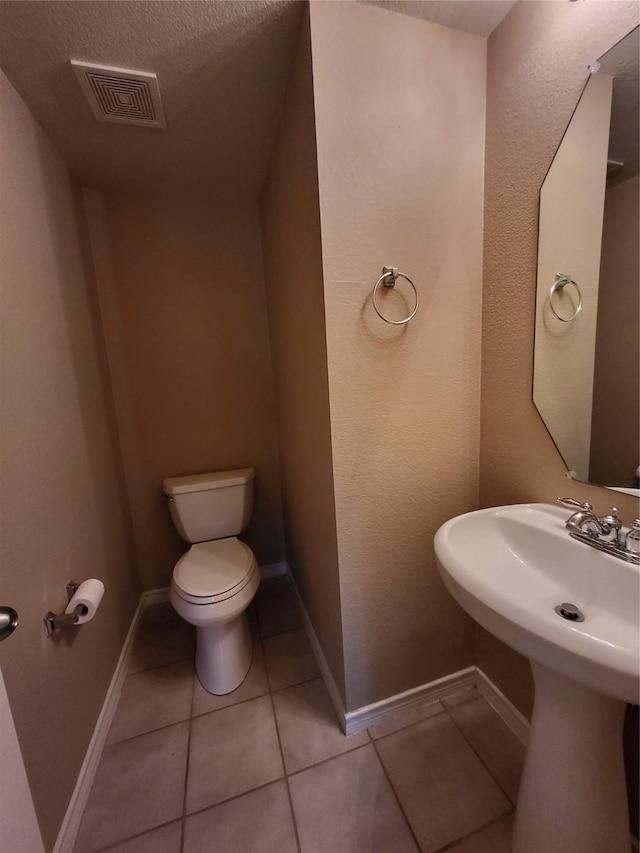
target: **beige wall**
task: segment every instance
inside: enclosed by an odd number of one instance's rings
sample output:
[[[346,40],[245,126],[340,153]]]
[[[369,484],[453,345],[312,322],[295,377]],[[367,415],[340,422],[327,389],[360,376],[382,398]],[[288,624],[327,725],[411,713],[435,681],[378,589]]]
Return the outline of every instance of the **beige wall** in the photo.
[[[0,659],[46,849],[52,849],[133,614],[137,593],[132,540],[93,282],[86,269],[77,195],[65,165],[4,76],[0,72],[0,186],[0,257],[2,334],[1,341],[2,392],[1,431],[2,526],[0,544],[2,603],[16,607],[21,621],[14,636],[2,645]],[[50,608],[60,613],[66,604],[65,583],[98,576],[107,587],[100,609],[91,623],[47,639],[41,619]]]
[[[334,679],[344,702],[344,670],[330,426],[315,131],[309,16],[304,17],[270,165],[262,196],[263,246],[280,450],[280,459],[288,561]]]
[[[613,77],[598,73],[589,79],[540,191],[539,248],[538,252],[533,399],[569,469],[575,472],[577,479],[588,481],[599,279]],[[576,281],[582,298],[581,313],[570,322],[560,321],[551,310],[550,289],[558,272],[568,275]],[[553,308],[563,317],[571,317],[580,302],[574,285],[568,285],[553,295]]]
[[[488,50],[483,317],[480,500],[482,506],[531,501],[553,502],[561,494],[592,502],[597,512],[604,511],[612,504],[613,493],[596,487],[566,481],[566,469],[531,400],[538,205],[539,189],[584,85],[587,65],[625,35],[638,21],[637,2],[577,3],[530,0],[517,4],[489,39]],[[477,662],[525,712],[531,707],[532,687],[528,664],[479,628],[477,632]],[[614,500],[627,520],[636,517],[637,501],[617,493]]]
[[[481,300],[483,151],[485,102],[485,40],[363,4],[323,2],[310,5],[332,437],[348,710],[352,710],[459,669],[473,662],[472,625],[441,585],[433,554],[432,535],[447,518],[478,506],[480,304]],[[396,265],[414,280],[422,296],[421,310],[406,328],[387,325],[373,312],[370,292],[384,265]],[[397,293],[382,301],[390,314],[407,306]]]
[[[638,248],[640,193],[640,178],[636,176],[607,189],[606,195],[600,278],[601,295],[598,305],[590,475],[590,480],[607,485],[637,487],[636,469],[640,463],[640,287],[640,260]]]
[[[87,198],[97,276],[111,367],[143,588],[167,587],[175,561],[187,548],[172,526],[160,484],[167,477],[253,466],[256,471],[255,509],[249,528],[242,535],[262,565],[284,560],[280,491],[272,383],[261,256],[258,209],[255,202],[232,201],[224,204],[193,198],[140,196],[90,193]]]

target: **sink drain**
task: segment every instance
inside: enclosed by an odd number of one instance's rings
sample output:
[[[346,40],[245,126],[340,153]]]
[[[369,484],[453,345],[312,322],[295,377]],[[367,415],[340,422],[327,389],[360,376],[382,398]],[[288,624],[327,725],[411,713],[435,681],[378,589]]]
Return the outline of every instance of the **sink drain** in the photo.
[[[555,606],[555,612],[563,618],[575,622],[580,622],[584,621],[584,616],[576,605],[569,603],[563,603]]]

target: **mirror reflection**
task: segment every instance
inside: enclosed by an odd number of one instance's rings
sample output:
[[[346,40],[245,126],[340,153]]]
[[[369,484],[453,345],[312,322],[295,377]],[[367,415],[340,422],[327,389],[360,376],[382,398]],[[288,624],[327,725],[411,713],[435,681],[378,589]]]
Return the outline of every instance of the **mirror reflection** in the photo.
[[[541,188],[538,258],[533,399],[573,478],[638,494],[638,467],[640,463],[640,408],[639,129],[639,32],[637,28],[596,63]]]

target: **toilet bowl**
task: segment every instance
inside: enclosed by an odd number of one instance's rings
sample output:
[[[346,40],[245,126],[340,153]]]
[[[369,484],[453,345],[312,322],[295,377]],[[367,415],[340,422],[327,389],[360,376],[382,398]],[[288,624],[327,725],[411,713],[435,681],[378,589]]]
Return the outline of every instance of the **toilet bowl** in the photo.
[[[181,536],[192,545],[174,567],[169,599],[177,613],[186,621],[196,627],[196,672],[203,687],[210,693],[223,695],[236,689],[243,682],[251,663],[252,643],[246,612],[258,589],[260,578],[259,569],[251,549],[234,535],[245,527],[251,514],[253,469],[167,479],[163,484],[173,520]],[[221,533],[228,534],[202,541],[201,537]]]

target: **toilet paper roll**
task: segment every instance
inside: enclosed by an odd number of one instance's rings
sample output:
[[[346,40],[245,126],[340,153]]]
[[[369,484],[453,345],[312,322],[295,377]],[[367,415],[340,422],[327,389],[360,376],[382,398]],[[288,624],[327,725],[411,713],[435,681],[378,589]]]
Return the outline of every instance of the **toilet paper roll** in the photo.
[[[80,604],[84,606],[86,610],[78,619],[76,624],[83,624],[91,620],[94,616],[104,594],[104,584],[98,579],[88,579],[81,583],[65,609],[65,613],[72,613],[75,608]]]

